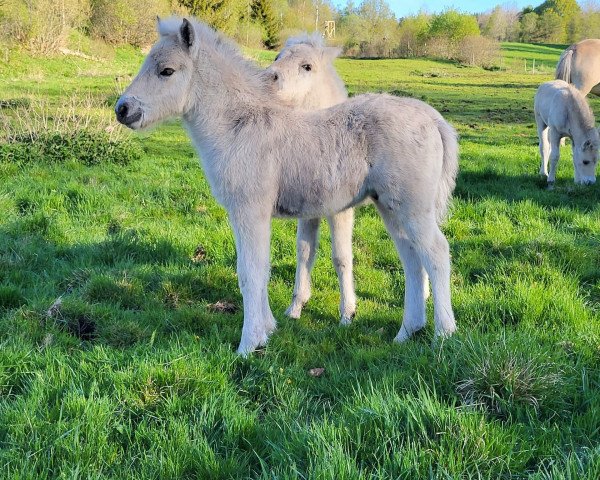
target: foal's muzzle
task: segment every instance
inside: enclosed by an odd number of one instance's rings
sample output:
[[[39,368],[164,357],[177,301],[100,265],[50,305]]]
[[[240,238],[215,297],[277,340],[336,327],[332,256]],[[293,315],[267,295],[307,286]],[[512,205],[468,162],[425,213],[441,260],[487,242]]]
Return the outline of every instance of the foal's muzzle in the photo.
[[[124,96],[119,99],[115,107],[115,111],[117,120],[124,125],[133,128],[134,124],[140,120],[142,116],[142,111],[138,102],[134,98]]]

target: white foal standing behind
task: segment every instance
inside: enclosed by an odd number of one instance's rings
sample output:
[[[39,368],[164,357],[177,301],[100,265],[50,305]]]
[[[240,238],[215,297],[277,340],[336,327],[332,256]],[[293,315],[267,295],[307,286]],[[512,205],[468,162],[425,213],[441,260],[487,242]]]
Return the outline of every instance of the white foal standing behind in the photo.
[[[306,110],[315,110],[329,107],[344,102],[348,98],[345,86],[333,66],[333,60],[342,52],[338,48],[325,46],[321,36],[317,34],[288,38],[284,47],[268,70],[272,77],[277,96],[291,106]],[[332,258],[340,286],[340,324],[349,325],[355,316],[356,304],[352,270],[352,234],[354,218],[353,209],[349,208],[327,218],[332,236]],[[285,314],[292,318],[299,318],[303,307],[311,296],[311,283],[310,276],[314,263],[318,242],[320,218],[302,219],[298,220],[297,241],[297,264],[292,302]]]
[[[450,260],[448,243],[438,226],[437,217],[447,203],[454,186],[458,160],[458,146],[455,131],[434,109],[417,100],[380,95],[360,95],[328,109],[313,111],[291,109],[275,96],[272,75],[245,60],[227,40],[202,22],[174,18],[159,22],[160,39],[152,48],[138,74],[118,101],[115,108],[118,121],[133,129],[145,128],[171,117],[181,117],[199,153],[213,194],[228,212],[236,240],[238,281],[243,296],[244,322],[238,352],[245,355],[266,343],[276,324],[269,305],[267,292],[270,250],[270,223],[273,216],[309,219],[334,215],[369,198],[375,203],[403,261],[406,278],[404,320],[397,339],[402,341],[425,324],[424,281],[421,272],[424,266],[430,278],[434,302],[435,332],[437,336],[450,335],[456,328],[450,293]]]
[[[554,184],[560,153],[560,142],[563,137],[569,137],[572,141],[575,183],[588,185],[596,182],[595,171],[598,160],[598,152],[600,145],[600,136],[595,126],[594,116],[583,94],[574,87],[561,79],[544,83],[538,88],[534,102],[534,110],[537,127],[541,160],[540,175],[546,176],[549,187]]]

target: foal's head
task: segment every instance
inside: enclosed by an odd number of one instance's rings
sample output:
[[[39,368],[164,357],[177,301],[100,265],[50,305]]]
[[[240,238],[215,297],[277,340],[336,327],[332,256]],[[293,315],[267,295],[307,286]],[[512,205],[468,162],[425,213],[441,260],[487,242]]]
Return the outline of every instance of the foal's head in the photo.
[[[294,106],[310,108],[331,106],[344,100],[347,95],[344,85],[333,66],[333,60],[340,54],[341,50],[335,47],[326,47],[318,34],[290,38],[271,66],[267,70],[275,87],[276,95],[285,102]]]
[[[138,129],[147,127],[169,117],[180,116],[184,113],[189,96],[193,70],[193,54],[196,47],[196,33],[193,24],[186,19],[158,20],[158,29],[161,37],[148,54],[138,74],[119,99],[115,107],[116,116],[119,122],[133,129]]]
[[[580,145],[573,145],[573,161],[575,169],[575,183],[587,185],[592,184],[596,182],[595,170],[598,162],[600,146],[600,134],[595,128],[589,131],[588,138]]]

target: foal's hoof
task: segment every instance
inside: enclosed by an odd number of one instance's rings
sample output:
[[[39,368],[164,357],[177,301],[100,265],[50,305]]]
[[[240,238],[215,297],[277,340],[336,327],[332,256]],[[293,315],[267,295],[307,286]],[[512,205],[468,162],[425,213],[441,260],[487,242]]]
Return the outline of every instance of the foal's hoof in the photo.
[[[246,358],[253,352],[267,344],[269,336],[274,330],[276,326],[273,326],[271,330],[252,335],[245,337],[243,335],[236,353],[245,358]]]
[[[301,315],[303,305],[299,303],[293,302],[288,308],[285,312],[285,315],[293,319],[299,319]]]
[[[340,325],[344,326],[348,326],[352,323],[355,316],[355,313],[351,313],[353,314],[346,315],[342,315],[340,321]]]
[[[443,328],[436,328],[434,334],[434,341],[444,340],[444,339],[448,338],[453,335],[457,329],[456,325],[452,324]]]
[[[408,330],[406,326],[402,325],[398,333],[394,339],[394,342],[399,343],[403,343],[407,341],[416,333],[421,330],[424,326],[424,325],[413,330]]]
[[[547,184],[547,190],[551,191],[554,190],[555,186],[554,188],[554,182],[550,182],[550,180]]]

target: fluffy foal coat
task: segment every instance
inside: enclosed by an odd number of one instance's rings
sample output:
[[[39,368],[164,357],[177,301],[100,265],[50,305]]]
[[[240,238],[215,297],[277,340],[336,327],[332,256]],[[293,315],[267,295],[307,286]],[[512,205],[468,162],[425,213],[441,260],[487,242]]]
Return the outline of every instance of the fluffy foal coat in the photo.
[[[403,340],[425,324],[424,282],[421,273],[423,266],[429,275],[432,286],[436,335],[450,335],[456,328],[450,295],[450,260],[448,243],[438,226],[437,216],[453,189],[457,170],[458,146],[455,132],[439,113],[422,102],[383,95],[360,95],[328,109],[307,112],[289,108],[275,97],[272,76],[245,60],[227,40],[203,23],[173,18],[159,23],[160,39],[152,48],[138,74],[118,101],[115,108],[118,120],[132,129],[144,128],[173,116],[181,116],[198,151],[213,193],[228,212],[236,240],[238,281],[243,296],[244,320],[238,352],[245,355],[266,343],[276,324],[269,305],[267,290],[270,265],[270,223],[273,216],[309,219],[332,215],[352,207],[369,198],[375,203],[403,261],[406,278],[404,320],[396,340]]]
[[[563,137],[571,138],[573,146],[573,158],[575,183],[582,184],[591,184],[596,182],[595,172],[600,144],[600,137],[596,128],[593,114],[583,94],[573,86],[562,80],[555,80],[541,84],[536,93],[534,103],[534,111],[537,127],[541,160],[540,175],[546,176],[550,187],[555,182],[556,172],[560,154],[560,142]]]

